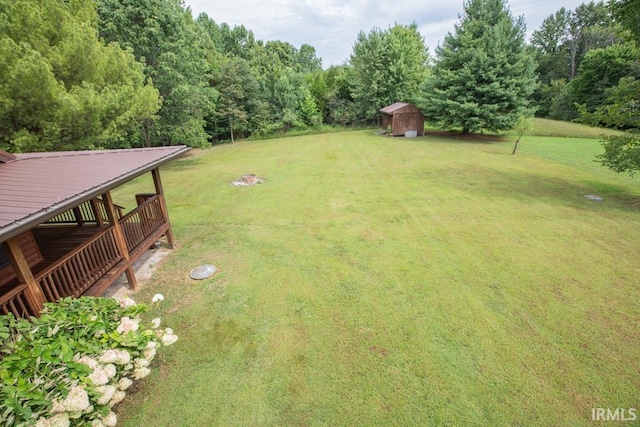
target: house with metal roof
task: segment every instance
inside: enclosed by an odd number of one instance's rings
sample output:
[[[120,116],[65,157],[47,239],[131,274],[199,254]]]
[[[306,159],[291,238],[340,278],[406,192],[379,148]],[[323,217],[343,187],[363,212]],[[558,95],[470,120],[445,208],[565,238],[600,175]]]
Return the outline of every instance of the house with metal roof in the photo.
[[[383,114],[382,121],[382,127],[385,131],[391,126],[391,135],[396,136],[413,136],[424,135],[424,117],[419,108],[411,104],[402,102],[397,102],[379,110]]]
[[[161,180],[159,167],[184,154],[190,149],[186,145],[138,149],[12,154],[0,150],[0,314],[12,313],[19,317],[37,316],[45,302],[54,302],[61,298],[85,295],[99,296],[124,272],[130,287],[135,288],[137,282],[132,264],[162,236],[166,236],[168,246],[173,247],[174,242]],[[154,191],[135,195],[135,207],[126,213],[112,201],[111,190],[147,172],[152,176]]]

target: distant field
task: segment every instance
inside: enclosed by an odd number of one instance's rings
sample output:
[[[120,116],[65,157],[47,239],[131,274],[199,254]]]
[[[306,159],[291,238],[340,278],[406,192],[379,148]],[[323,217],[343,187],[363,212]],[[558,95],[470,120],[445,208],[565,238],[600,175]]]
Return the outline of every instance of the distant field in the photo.
[[[532,125],[526,134],[532,136],[555,137],[584,138],[599,138],[603,135],[614,134],[620,133],[619,131],[608,129],[592,127],[575,123],[566,122],[539,118],[532,119]]]
[[[516,155],[510,155],[513,141],[509,135],[496,142],[433,136],[413,139],[377,137],[370,130],[237,143],[195,153],[162,169],[174,233],[179,244],[138,298],[145,301],[158,291],[165,295],[163,321],[174,328],[181,340],[161,354],[159,365],[117,410],[125,426],[340,425],[591,426],[592,408],[637,408],[640,385],[640,302],[637,259],[640,248],[640,180],[616,175],[591,161],[600,148],[596,139],[525,136]],[[187,271],[202,263],[214,263],[221,271],[205,281],[190,281]],[[119,189],[115,199],[121,204],[152,185],[145,179]],[[264,185],[248,188],[233,187],[229,183],[247,172],[266,178]],[[605,200],[601,203],[585,200],[584,194],[600,194]]]

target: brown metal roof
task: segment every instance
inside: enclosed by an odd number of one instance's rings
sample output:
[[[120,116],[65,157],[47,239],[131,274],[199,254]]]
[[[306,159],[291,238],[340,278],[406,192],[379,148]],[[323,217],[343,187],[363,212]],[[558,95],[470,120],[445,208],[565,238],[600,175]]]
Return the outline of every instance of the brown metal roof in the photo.
[[[16,160],[16,156],[3,150],[0,150],[0,163],[8,163],[8,162]]]
[[[396,111],[409,105],[411,104],[407,103],[401,102],[397,102],[381,109],[380,111],[384,114],[392,114]]]
[[[54,216],[108,191],[189,151],[187,146],[164,147],[137,149],[39,153],[16,154],[17,159],[6,163],[0,163],[0,243]]]

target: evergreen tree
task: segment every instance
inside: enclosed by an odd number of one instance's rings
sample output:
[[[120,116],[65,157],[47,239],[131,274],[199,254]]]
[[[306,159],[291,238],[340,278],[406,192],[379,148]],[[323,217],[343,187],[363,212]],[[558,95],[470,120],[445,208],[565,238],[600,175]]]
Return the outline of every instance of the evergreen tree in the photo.
[[[157,90],[149,83],[145,84],[142,64],[136,62],[132,54],[115,45],[104,45],[98,37],[96,25],[97,20],[94,1],[90,0],[63,2],[56,0],[0,0],[3,23],[0,27],[0,148],[11,151],[47,151],[126,147],[140,130],[144,121],[152,119],[159,108]]]
[[[535,88],[535,62],[525,45],[525,26],[523,17],[514,19],[503,0],[471,0],[464,3],[464,13],[459,23],[455,25],[455,33],[447,35],[442,45],[436,49],[438,59],[426,86],[423,107],[427,119],[444,127],[461,127],[464,135],[484,129],[496,131],[512,128],[519,116],[530,115],[529,98]]]

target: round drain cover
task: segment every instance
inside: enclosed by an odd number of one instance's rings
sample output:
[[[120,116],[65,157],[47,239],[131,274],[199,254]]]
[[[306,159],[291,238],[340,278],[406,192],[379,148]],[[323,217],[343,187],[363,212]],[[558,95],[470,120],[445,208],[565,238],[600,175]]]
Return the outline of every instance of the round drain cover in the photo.
[[[217,270],[215,266],[211,265],[204,265],[194,268],[190,273],[190,277],[195,280],[201,280],[209,277],[214,274]]]

